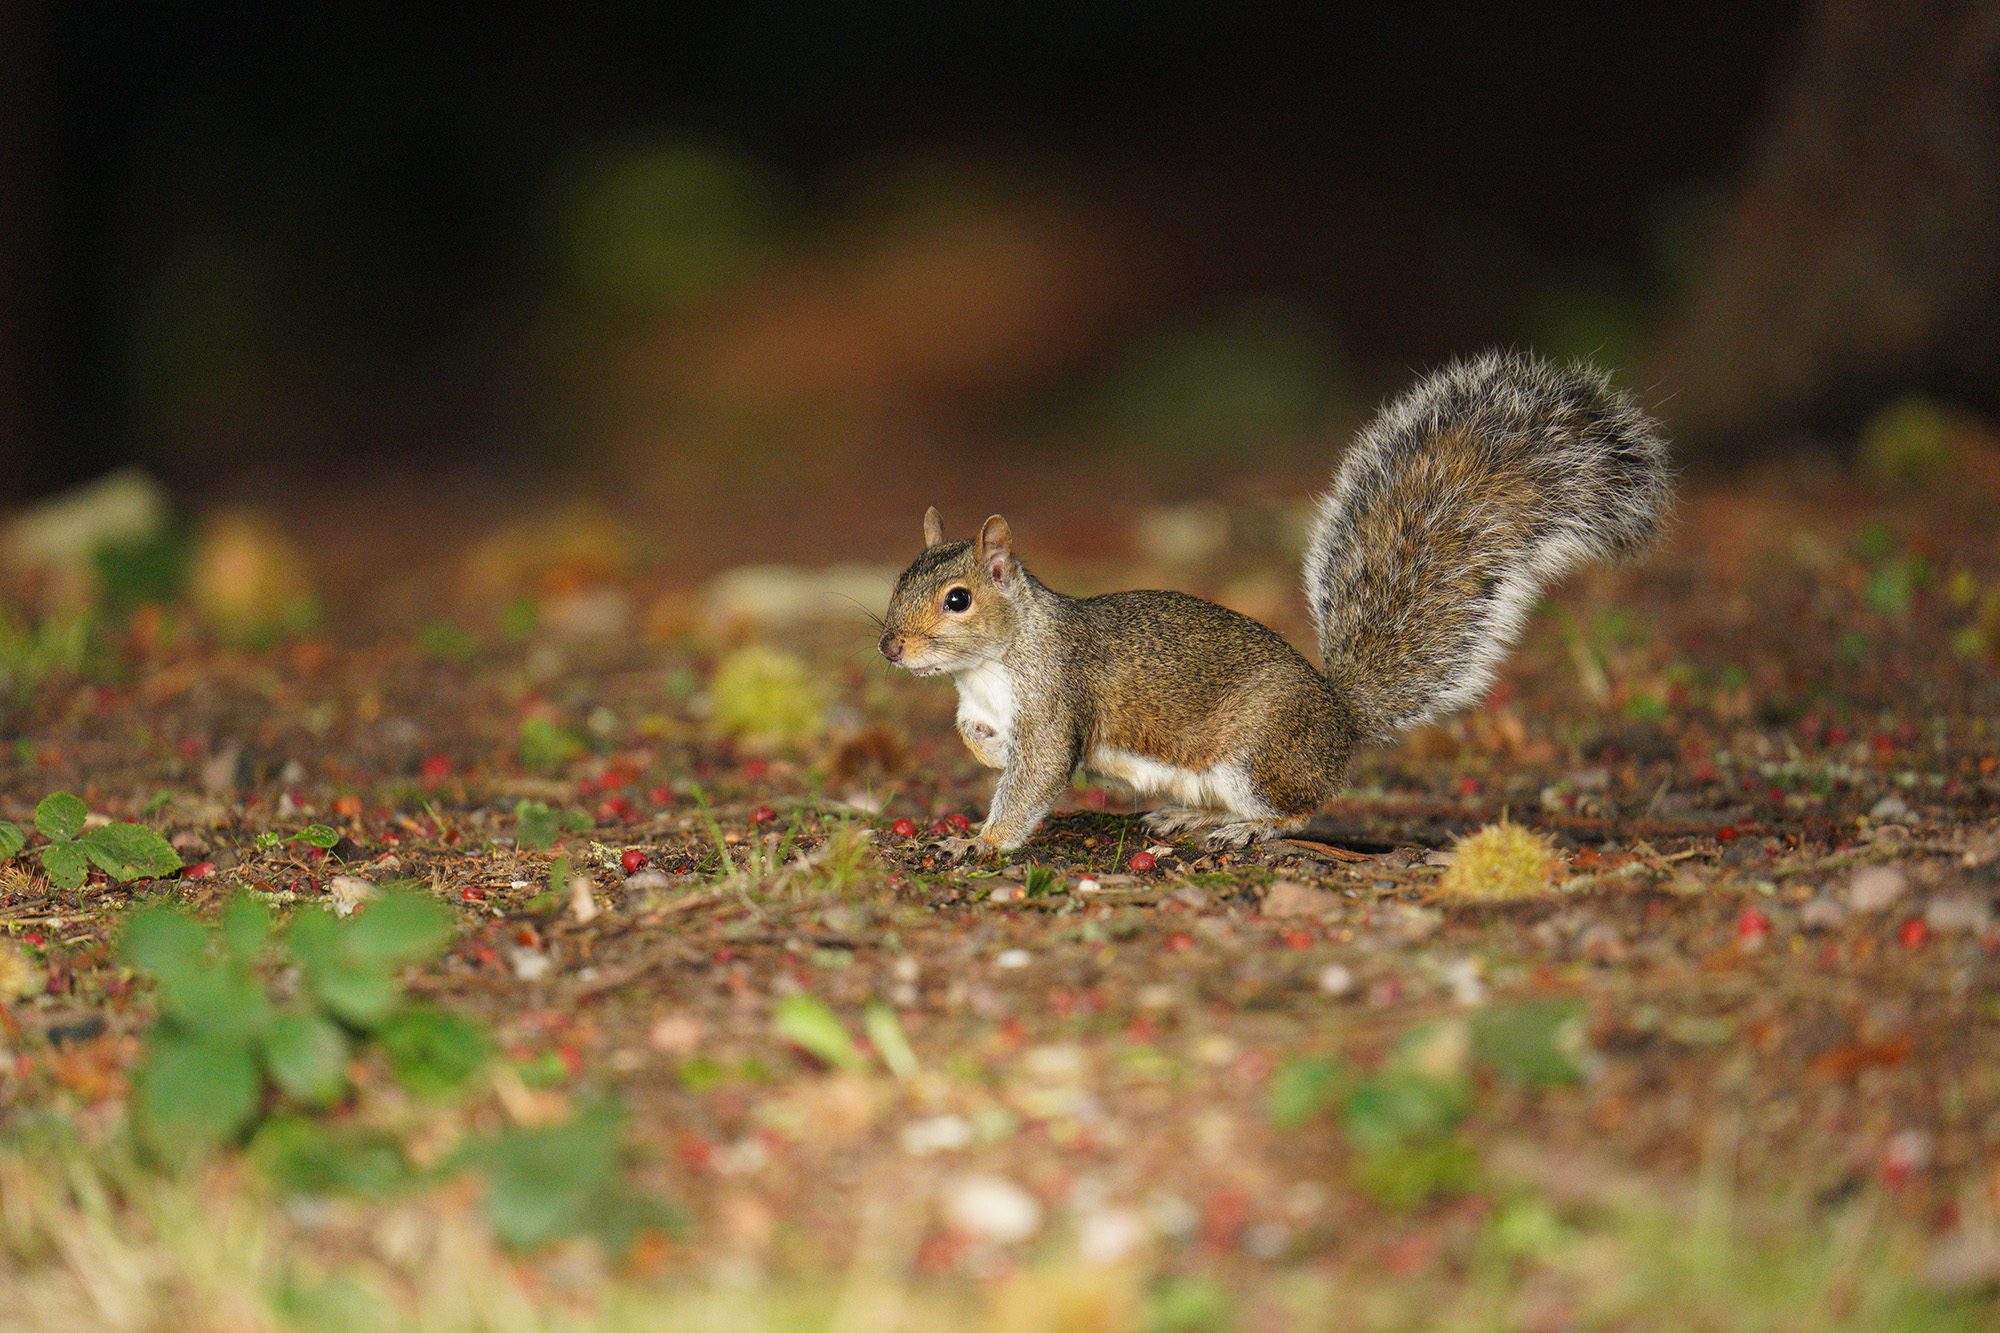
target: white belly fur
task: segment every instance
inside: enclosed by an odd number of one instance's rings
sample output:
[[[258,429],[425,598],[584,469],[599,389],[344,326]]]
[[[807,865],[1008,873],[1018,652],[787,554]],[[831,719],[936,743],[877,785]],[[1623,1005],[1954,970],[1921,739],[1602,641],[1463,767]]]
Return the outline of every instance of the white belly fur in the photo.
[[[1099,746],[1086,757],[1085,765],[1091,772],[1118,780],[1142,795],[1164,795],[1189,808],[1227,810],[1252,818],[1268,818],[1273,812],[1254,795],[1247,775],[1240,766],[1224,762],[1199,771],[1181,768],[1132,752]]]
[[[954,681],[959,692],[957,719],[961,727],[986,727],[993,735],[992,746],[1003,756],[1010,750],[1012,728],[1016,712],[1013,682],[1004,668],[996,663],[984,663],[967,671],[954,674]]]

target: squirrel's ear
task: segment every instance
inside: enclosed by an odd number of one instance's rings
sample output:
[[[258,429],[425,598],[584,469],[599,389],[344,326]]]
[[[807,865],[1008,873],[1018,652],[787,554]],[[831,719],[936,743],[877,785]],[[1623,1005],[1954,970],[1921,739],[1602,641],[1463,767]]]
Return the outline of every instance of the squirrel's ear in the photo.
[[[995,584],[1007,584],[1015,567],[1011,530],[1005,518],[997,514],[987,518],[980,531],[978,541],[978,557]]]
[[[925,512],[923,526],[926,549],[935,547],[943,543],[945,539],[941,516],[936,506],[930,506]]]

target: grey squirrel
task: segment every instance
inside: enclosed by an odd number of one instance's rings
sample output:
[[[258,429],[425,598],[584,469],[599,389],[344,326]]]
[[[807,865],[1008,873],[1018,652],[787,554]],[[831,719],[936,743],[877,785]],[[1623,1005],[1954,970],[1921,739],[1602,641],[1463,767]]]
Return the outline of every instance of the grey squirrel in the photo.
[[[1265,625],[1189,594],[1146,590],[1075,599],[1051,590],[1020,564],[1006,519],[989,517],[974,540],[947,541],[935,507],[924,516],[925,548],[895,584],[879,648],[887,660],[919,675],[951,674],[959,690],[958,731],[979,761],[1002,771],[987,819],[965,850],[1006,851],[1022,846],[1066,790],[1078,766],[1173,802],[1144,818],[1160,838],[1204,832],[1209,847],[1239,846],[1296,832],[1341,785],[1352,749],[1477,702],[1544,586],[1584,561],[1634,556],[1653,539],[1673,498],[1663,432],[1596,368],[1491,352],[1432,373],[1383,408],[1359,434],[1318,506],[1305,557],[1304,585],[1326,667],[1323,674]]]

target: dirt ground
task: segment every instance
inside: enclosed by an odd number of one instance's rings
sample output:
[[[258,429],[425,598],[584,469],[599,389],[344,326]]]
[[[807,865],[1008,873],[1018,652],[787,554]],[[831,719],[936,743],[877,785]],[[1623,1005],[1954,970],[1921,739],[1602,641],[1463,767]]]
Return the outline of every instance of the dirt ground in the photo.
[[[1549,599],[1482,709],[1359,759],[1348,790],[1306,838],[1230,856],[1149,843],[1121,793],[1082,785],[1039,838],[1003,865],[953,864],[937,845],[951,815],[980,816],[991,782],[956,742],[948,687],[898,676],[872,657],[866,624],[712,629],[679,592],[609,641],[547,633],[460,645],[389,625],[242,652],[129,637],[119,684],[51,687],[14,709],[0,771],[0,815],[22,824],[52,789],[167,832],[193,870],[176,881],[56,891],[24,859],[0,874],[0,927],[47,984],[7,1006],[0,1123],[54,1109],[92,1126],[113,1123],[153,1003],[111,951],[128,903],[167,894],[207,912],[239,888],[301,906],[328,895],[333,876],[414,876],[455,905],[464,929],[445,959],[412,979],[422,994],[491,1021],[521,1097],[615,1090],[628,1110],[636,1181],[686,1210],[689,1226],[624,1261],[619,1282],[772,1281],[861,1272],[953,1293],[1013,1326],[1424,1326],[1446,1308],[1495,1327],[1668,1326],[1691,1284],[1729,1293],[1726,1314],[1677,1326],[1735,1327],[1761,1277],[1689,1260],[1625,1306],[1599,1307],[1606,1277],[1576,1256],[1606,1216],[1695,1217],[1716,1196],[1801,1253],[1861,1208],[1925,1310],[1978,1311],[2000,1275],[2000,627],[2000,503],[1977,476],[1896,493],[1780,470],[1723,490],[1696,480],[1669,546],[1636,567],[1580,576]],[[769,751],[717,738],[707,691],[717,659],[751,635],[801,653],[829,698],[825,735]],[[1443,1134],[1466,1168],[1372,1150],[1352,1086],[1412,1066],[1463,1090],[1462,1115]],[[1454,839],[1504,818],[1546,834],[1561,854],[1547,889],[1500,902],[1446,890]],[[1273,614],[1303,643],[1302,610],[1218,554],[1178,584]],[[853,1068],[802,1050],[773,1007],[798,992],[820,998],[857,1042]],[[1851,1272],[1743,1327],[1873,1322]],[[553,849],[521,849],[512,808],[524,798],[586,813]],[[1578,1020],[1548,1069],[1507,1053],[1509,1021],[1543,1043],[1539,1014]],[[1136,555],[1127,569],[1039,570],[1068,591],[1159,573]],[[340,831],[337,848],[258,847],[257,835],[320,822]],[[589,907],[544,892],[559,854],[594,881]],[[1134,1275],[1129,1310],[1113,1284],[1049,1276],[1068,1263]],[[577,742],[523,757],[525,718]],[[867,1020],[885,1005],[908,1039],[904,1060]],[[561,1284],[525,1260],[511,1280]]]

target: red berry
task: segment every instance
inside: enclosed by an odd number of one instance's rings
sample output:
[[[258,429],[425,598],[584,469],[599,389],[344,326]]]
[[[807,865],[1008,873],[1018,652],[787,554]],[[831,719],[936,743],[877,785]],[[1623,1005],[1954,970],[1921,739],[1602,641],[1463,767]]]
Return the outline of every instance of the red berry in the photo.
[[[1725,825],[1717,830],[1716,837],[1718,842],[1726,843],[1734,840],[1740,834],[1734,825]]]
[[[1921,948],[1927,941],[1929,933],[1927,922],[1921,918],[1910,918],[1903,923],[1899,931],[1899,939],[1904,946],[1911,949]]]
[[[636,849],[629,849],[622,854],[620,863],[625,873],[629,875],[638,873],[649,862],[646,854]]]
[[[1193,947],[1194,942],[1189,934],[1177,932],[1169,936],[1165,942],[1165,946],[1169,951],[1178,952],[1185,951]]]
[[[945,822],[950,825],[953,830],[962,835],[968,832],[971,826],[971,821],[968,816],[961,813],[953,813],[945,817]]]
[[[1314,942],[1314,938],[1309,932],[1299,929],[1294,929],[1284,933],[1283,940],[1286,946],[1294,950],[1303,950],[1311,948]]]
[[[447,756],[440,754],[432,754],[423,759],[420,766],[420,774],[427,782],[437,782],[448,778],[452,772],[452,762]]]
[[[1477,779],[1468,776],[1457,779],[1456,790],[1460,796],[1469,797],[1478,794],[1480,785]]]
[[[26,944],[37,947],[45,944],[45,937],[41,932],[35,931],[24,932],[23,939]]]
[[[902,838],[914,837],[917,832],[916,826],[910,818],[900,818],[891,825],[891,832],[896,836]]]
[[[461,889],[460,894],[462,900],[470,902],[484,901],[486,891],[477,887],[466,887]]]
[[[760,758],[753,758],[745,761],[742,767],[742,776],[749,781],[760,781],[768,775],[770,765],[768,760]]]
[[[659,785],[651,788],[648,793],[648,799],[654,806],[667,806],[673,803],[673,794],[670,788],[664,785]]]
[[[777,817],[777,812],[771,807],[767,805],[761,805],[752,812],[751,819],[753,824],[761,825],[773,822]]]
[[[1154,870],[1157,866],[1157,858],[1151,853],[1143,850],[1133,854],[1129,861],[1129,868],[1135,872],[1146,872]]]
[[[216,871],[215,863],[210,860],[202,860],[188,867],[184,872],[184,878],[197,880],[211,877]]]
[[[1736,931],[1738,939],[1747,942],[1760,942],[1770,933],[1771,923],[1767,915],[1755,907],[1748,907],[1743,910],[1739,917]]]

